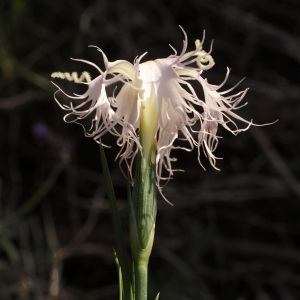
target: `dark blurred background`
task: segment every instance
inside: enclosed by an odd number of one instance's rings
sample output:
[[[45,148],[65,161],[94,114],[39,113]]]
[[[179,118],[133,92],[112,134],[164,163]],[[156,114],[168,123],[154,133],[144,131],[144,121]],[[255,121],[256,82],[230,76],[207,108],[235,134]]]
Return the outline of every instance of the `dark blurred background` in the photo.
[[[223,136],[216,153],[224,159],[218,161],[219,172],[212,169],[202,154],[205,171],[197,164],[197,153],[173,152],[178,158],[177,166],[187,171],[175,173],[175,177],[163,190],[173,207],[159,198],[156,238],[150,265],[150,300],[160,291],[162,300],[204,299],[247,300],[300,299],[300,154],[299,150],[300,88],[300,5],[298,0],[251,0],[182,0],[176,1],[168,0],[106,0],[90,1],[2,0],[0,4],[0,264],[0,299],[72,299],[103,300],[118,299],[118,278],[113,256],[114,240],[99,158],[99,146],[91,139],[85,139],[81,126],[65,124],[62,119],[63,113],[53,99],[55,88],[50,82],[50,74],[55,71],[82,71],[83,65],[68,58],[75,57],[101,63],[100,54],[87,45],[97,45],[105,51],[110,61],[121,59],[133,61],[136,56],[148,51],[146,59],[165,57],[173,53],[168,44],[181,51],[183,36],[178,25],[182,25],[188,35],[192,51],[195,38],[201,38],[204,28],[206,32],[205,49],[209,49],[210,43],[214,39],[213,54],[216,65],[206,73],[211,83],[219,84],[224,78],[227,65],[232,71],[226,87],[232,86],[245,77],[239,88],[251,87],[245,99],[249,104],[239,111],[240,115],[259,124],[280,120],[271,126],[254,127],[236,137],[220,129],[219,135]],[[107,152],[124,227],[127,228],[126,182],[114,158],[118,150],[115,146]],[[105,141],[113,146],[114,139],[108,136]]]

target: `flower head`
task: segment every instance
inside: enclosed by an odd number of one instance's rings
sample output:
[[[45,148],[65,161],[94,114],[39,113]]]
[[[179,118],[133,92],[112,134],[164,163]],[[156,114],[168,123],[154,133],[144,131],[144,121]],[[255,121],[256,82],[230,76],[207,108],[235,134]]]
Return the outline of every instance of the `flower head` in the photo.
[[[223,82],[219,86],[210,84],[202,76],[202,72],[209,69],[215,64],[209,52],[205,52],[202,48],[204,37],[201,41],[197,40],[195,50],[187,52],[188,41],[185,31],[181,28],[184,34],[183,49],[179,55],[173,47],[174,53],[168,57],[140,63],[145,54],[135,59],[133,64],[125,60],[109,61],[101,49],[94,46],[102,55],[104,62],[105,70],[100,69],[95,63],[84,60],[75,59],[92,66],[100,73],[97,77],[91,80],[87,73],[83,73],[80,80],[76,73],[53,73],[52,77],[64,78],[87,84],[87,91],[81,95],[76,94],[68,95],[59,86],[54,98],[62,109],[68,112],[64,117],[64,121],[79,123],[85,118],[92,115],[92,121],[88,128],[84,128],[86,136],[92,137],[97,141],[107,132],[117,136],[117,143],[120,148],[120,162],[125,161],[131,172],[132,163],[139,150],[145,158],[152,154],[156,164],[157,185],[160,189],[160,180],[171,178],[174,170],[172,166],[171,149],[178,148],[188,151],[198,148],[198,160],[201,165],[200,158],[201,148],[211,164],[216,169],[216,157],[214,153],[218,143],[217,131],[219,124],[234,134],[248,129],[252,122],[239,117],[235,112],[238,108],[247,91],[246,90],[230,94],[235,87],[225,91],[220,91],[229,76],[229,69]],[[122,87],[109,95],[108,86],[121,82]],[[69,105],[63,104],[58,98],[59,93],[63,93],[70,101]],[[186,146],[174,147],[174,142],[178,137],[186,142]],[[239,129],[233,119],[241,121],[247,124],[246,128]],[[151,150],[154,143],[157,152],[153,155]],[[203,90],[200,98],[198,89]],[[163,176],[165,170],[167,175]]]

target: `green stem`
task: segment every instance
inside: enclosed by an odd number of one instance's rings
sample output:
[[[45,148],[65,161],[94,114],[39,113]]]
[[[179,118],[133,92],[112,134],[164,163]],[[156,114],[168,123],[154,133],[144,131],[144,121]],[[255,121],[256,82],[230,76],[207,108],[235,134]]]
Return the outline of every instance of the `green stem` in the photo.
[[[135,281],[134,279],[135,287],[135,300],[147,300],[148,278],[148,267],[149,259],[152,249],[154,238],[155,227],[153,224],[149,238],[149,240],[147,246],[143,249],[139,247],[133,251],[134,267],[134,273]]]
[[[146,264],[144,263],[137,262],[135,265],[135,299],[138,300],[143,300],[147,299],[147,295],[148,277],[148,261]]]

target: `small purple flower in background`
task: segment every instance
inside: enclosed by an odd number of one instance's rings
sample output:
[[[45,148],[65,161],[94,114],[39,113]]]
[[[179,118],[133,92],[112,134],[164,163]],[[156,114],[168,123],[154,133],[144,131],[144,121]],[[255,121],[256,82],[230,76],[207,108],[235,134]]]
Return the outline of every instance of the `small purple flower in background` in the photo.
[[[49,152],[52,155],[57,159],[59,159],[61,164],[62,164],[62,168],[67,166],[70,160],[70,153],[71,149],[70,144],[69,142],[65,140],[50,128],[49,127],[45,122],[38,122],[33,125],[32,129],[32,133],[34,137],[37,141],[41,142],[46,145]]]
[[[55,137],[54,133],[53,133],[45,122],[38,122],[33,125],[32,130],[33,135],[36,139],[41,140],[47,143],[52,144]]]

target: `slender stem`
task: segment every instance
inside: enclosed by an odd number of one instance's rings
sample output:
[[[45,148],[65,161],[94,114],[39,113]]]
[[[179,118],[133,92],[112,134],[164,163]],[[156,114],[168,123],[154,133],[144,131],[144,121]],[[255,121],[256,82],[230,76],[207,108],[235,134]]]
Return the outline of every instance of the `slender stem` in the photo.
[[[135,265],[135,299],[138,300],[146,300],[147,298],[148,275],[148,261],[145,265],[145,263],[136,262]]]
[[[135,281],[134,279],[135,287],[135,300],[147,300],[148,278],[148,267],[149,259],[153,245],[155,229],[155,225],[154,224],[150,232],[149,239],[148,243],[146,248],[143,249],[139,247],[133,252],[134,262],[134,275]]]

